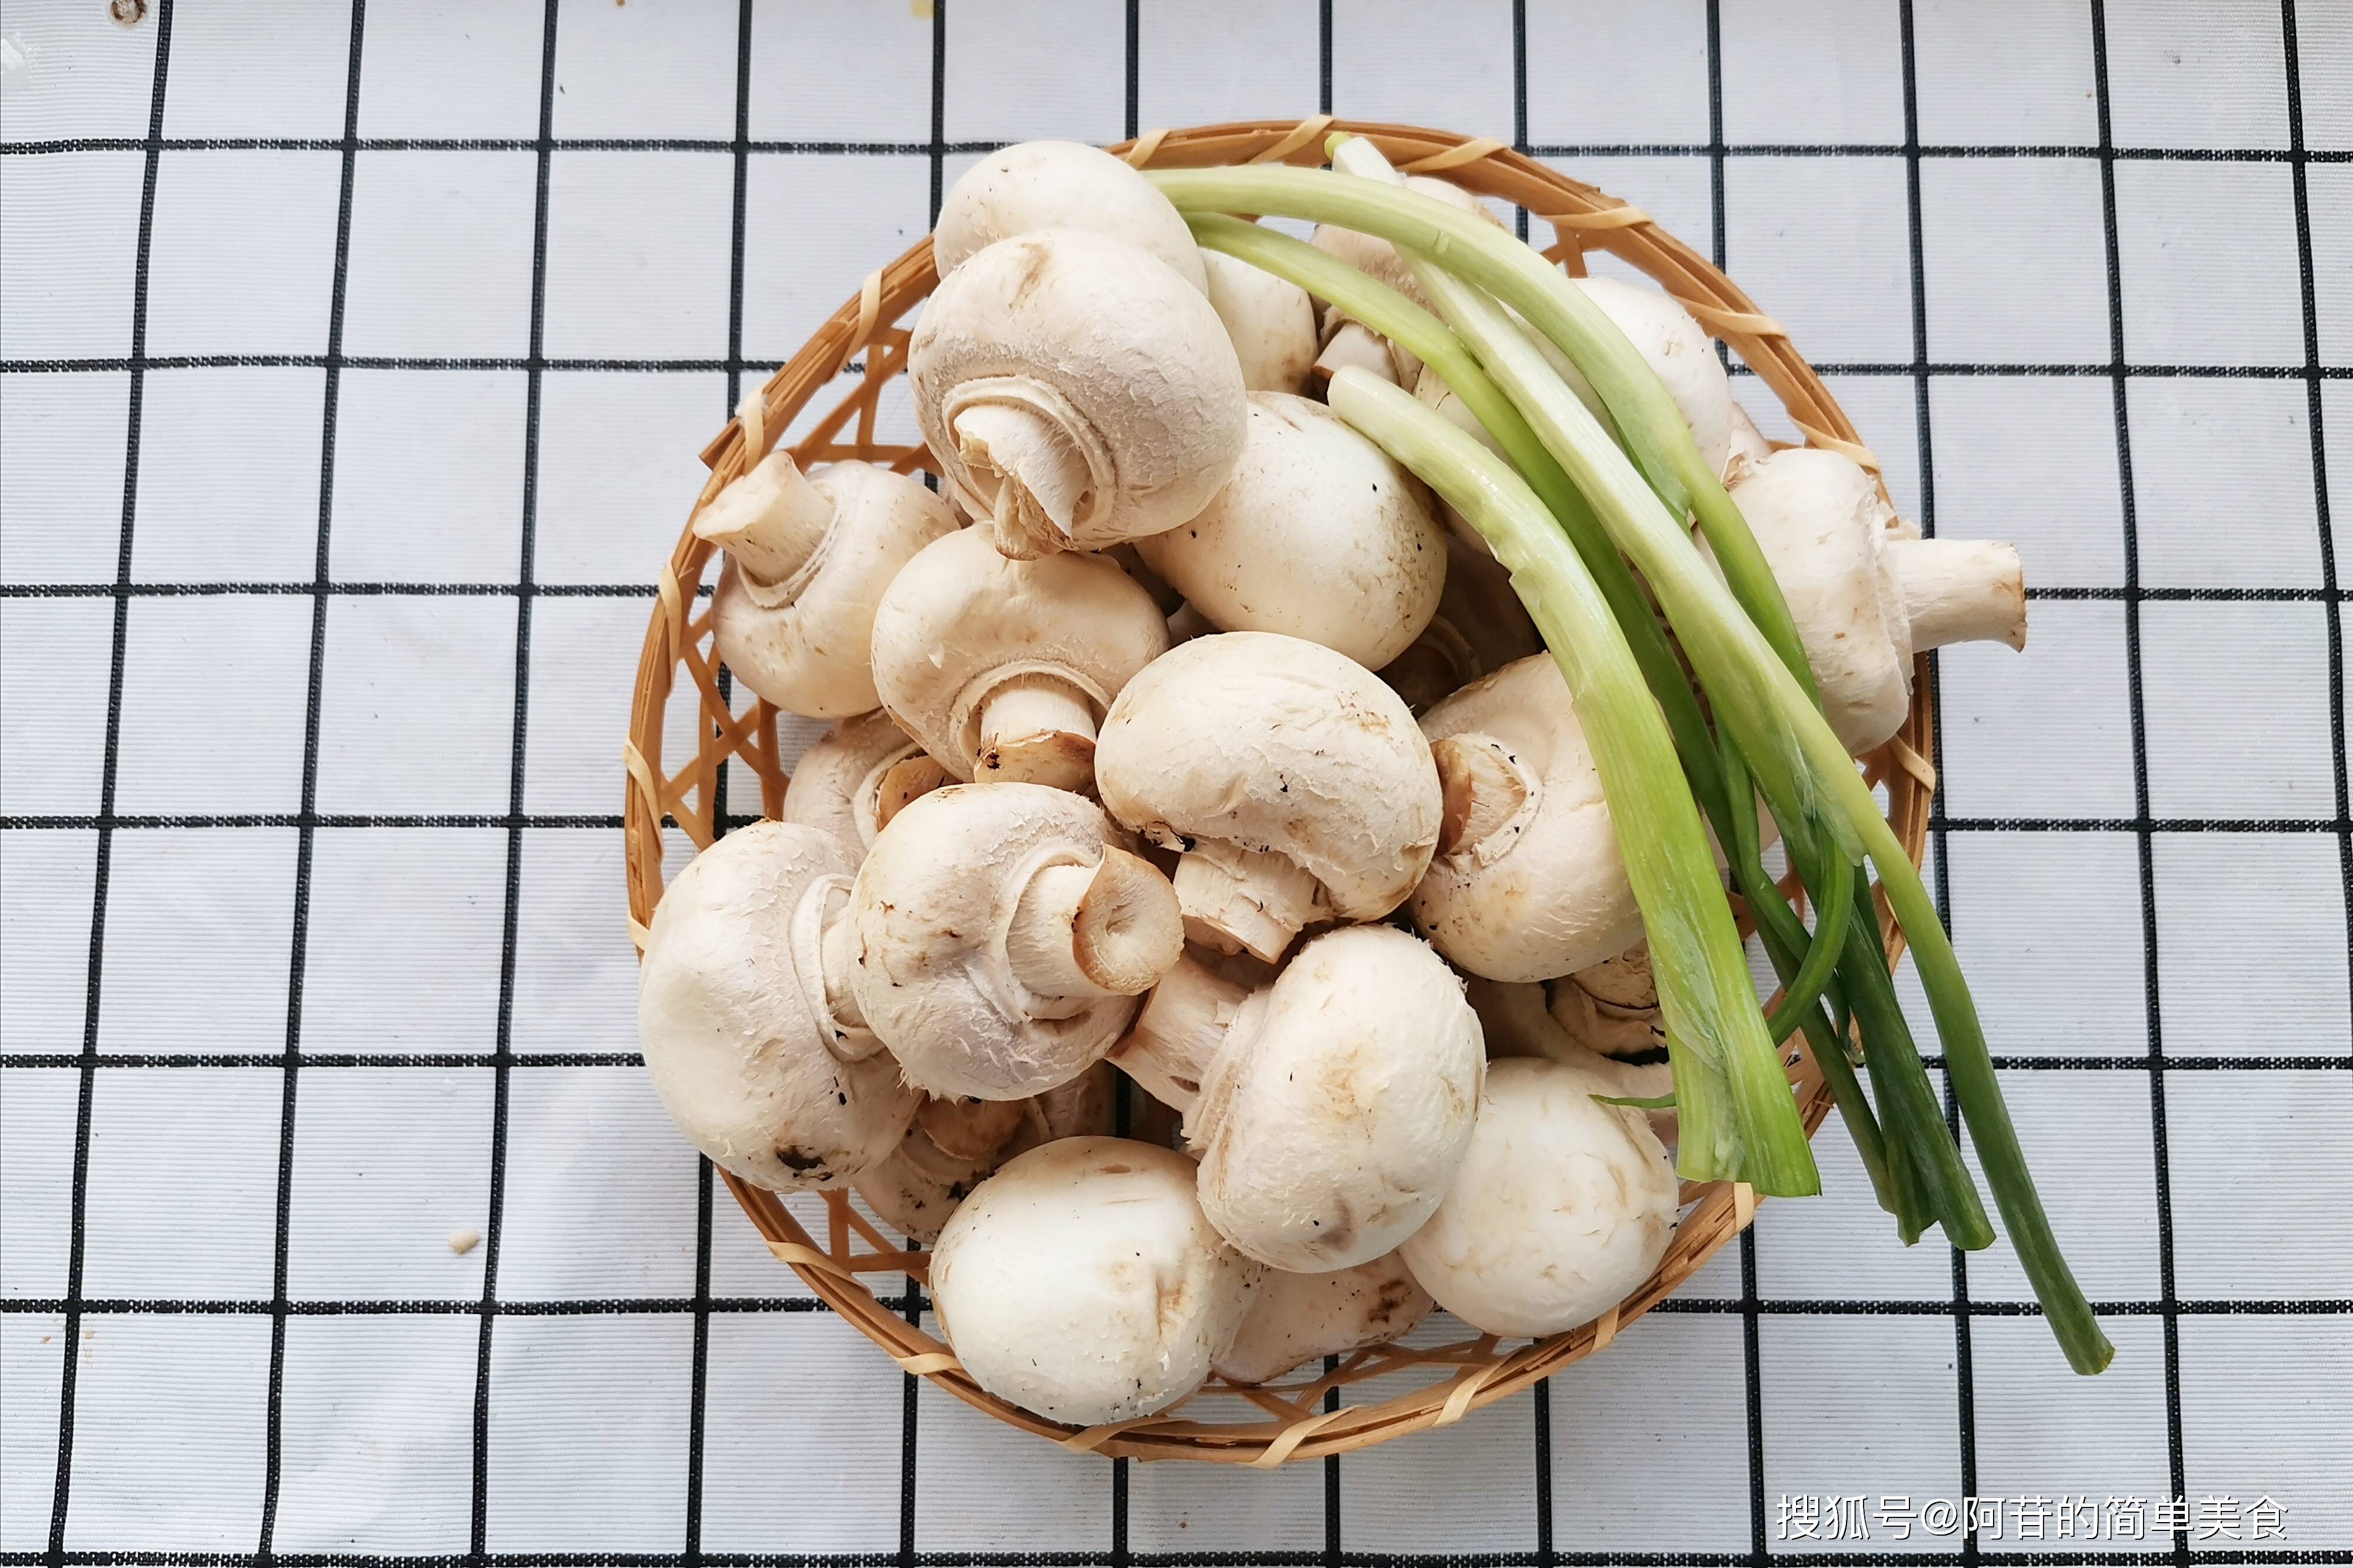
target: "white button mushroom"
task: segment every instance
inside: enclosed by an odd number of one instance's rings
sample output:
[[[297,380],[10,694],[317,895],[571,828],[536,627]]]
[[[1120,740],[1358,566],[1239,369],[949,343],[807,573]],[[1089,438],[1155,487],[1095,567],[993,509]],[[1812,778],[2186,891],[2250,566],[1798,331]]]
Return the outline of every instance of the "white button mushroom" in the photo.
[[[1105,806],[1124,824],[1181,854],[1175,879],[1190,940],[1227,951],[1245,950],[1271,963],[1303,927],[1317,920],[1376,921],[1398,907],[1422,875],[1439,835],[1441,803],[1430,748],[1400,698],[1360,666],[1323,646],[1280,635],[1243,632],[1196,638],[1171,650],[1131,681],[1105,719],[1096,754],[1097,780]]]
[[[1434,1305],[1393,1252],[1364,1264],[1340,1270],[1306,1274],[1271,1269],[1265,1273],[1232,1347],[1216,1361],[1214,1371],[1236,1384],[1260,1384],[1274,1379],[1306,1363],[1398,1339],[1419,1325]]]
[[[1683,418],[1703,458],[1713,471],[1724,471],[1733,438],[1735,405],[1726,371],[1705,331],[1680,302],[1659,289],[1609,278],[1588,277],[1575,282],[1616,325],[1662,382]]]
[[[861,859],[882,826],[909,802],[948,780],[945,772],[883,711],[839,721],[801,755],[788,780],[780,812],[780,820],[812,826],[833,835],[855,860]]]
[[[1598,769],[1556,661],[1543,654],[1516,661],[1437,704],[1422,719],[1442,783],[1446,815],[1435,858],[1410,901],[1416,927],[1454,963],[1485,978],[1525,982],[1569,973],[1616,954],[1642,937],[1642,921],[1609,815]]]
[[[1437,1209],[1469,1138],[1483,1066],[1479,1023],[1452,972],[1423,942],[1390,926],[1366,925],[1332,931],[1308,942],[1271,983],[1251,991],[1187,957],[1165,977],[1112,1058],[1159,1100],[1185,1112],[1186,1143],[1200,1154],[1200,1202],[1212,1225],[1243,1253],[1280,1268],[1312,1272],[1355,1266],[1390,1251]]]
[[[2027,602],[2016,549],[2002,542],[1905,538],[1869,474],[1842,455],[1812,448],[1779,451],[1746,468],[1730,491],[1782,588],[1821,691],[1825,716],[1851,753],[1867,752],[1898,732],[1909,708],[1914,654],[1959,642],[1987,640],[2024,647]]]
[[[1774,448],[1747,413],[1736,402],[1732,405],[1727,451],[1721,468],[1720,477],[1727,488],[1736,482],[1749,468],[1772,455]]]
[[[1022,1152],[1060,1138],[1109,1134],[1113,1131],[1117,1078],[1107,1063],[1098,1063],[1079,1077],[1023,1101],[951,1100],[927,1097],[896,1151],[853,1179],[852,1187],[879,1216],[916,1241],[931,1245],[958,1205],[995,1169]]]
[[[714,641],[720,657],[745,686],[779,709],[814,718],[844,717],[870,711],[879,704],[869,663],[869,639],[874,607],[887,583],[916,551],[958,527],[948,504],[915,479],[860,462],[834,463],[804,478],[788,454],[778,450],[722,490],[694,518],[694,531],[728,552],[712,605]]]
[[[944,278],[976,252],[998,241],[1050,228],[1082,229],[1124,239],[1154,256],[1198,289],[1208,290],[1204,261],[1181,215],[1136,169],[1096,147],[1070,142],[1041,140],[1010,145],[987,154],[960,175],[944,197],[933,235],[936,268]]]
[[[1448,535],[1445,582],[1435,614],[1412,644],[1379,670],[1379,675],[1419,715],[1471,682],[1514,661],[1543,651],[1544,644],[1506,573],[1491,556],[1457,535]]]
[[[1510,1058],[1490,1064],[1470,1148],[1439,1211],[1401,1249],[1407,1267],[1438,1303],[1482,1331],[1509,1337],[1552,1335],[1590,1321],[1641,1286],[1662,1257],[1674,1227],[1679,1188],[1665,1150],[1639,1111],[1594,1100],[1609,1089],[1585,1072],[1546,1059]]]
[[[1157,869],[1121,847],[1122,836],[1096,805],[1076,795],[1035,784],[947,785],[912,803],[880,834],[858,872],[850,905],[857,946],[846,980],[865,1024],[891,1048],[908,1079],[934,1095],[997,1100],[1024,1099],[1074,1078],[1106,1053],[1134,1016],[1136,1002],[1179,957],[1182,935],[1174,892]]]
[[[1565,980],[1540,985],[1472,979],[1466,982],[1466,994],[1481,1021],[1489,1061],[1514,1057],[1541,1058],[1582,1070],[1601,1085],[1600,1091],[1617,1098],[1651,1100],[1672,1095],[1672,1065],[1663,1058],[1641,1063],[1620,1060],[1587,1044],[1547,1001],[1572,984]],[[1677,1138],[1677,1112],[1670,1106],[1646,1110],[1652,1131],[1670,1149]],[[1663,1035],[1646,1040],[1645,1049],[1654,1047],[1663,1053]]]
[[[842,931],[853,862],[832,837],[807,826],[760,822],[720,839],[681,871],[656,908],[640,969],[638,1033],[647,1068],[661,1100],[684,1134],[716,1163],[754,1184],[784,1191],[837,1186],[890,1153],[916,1111],[918,1098],[836,987],[828,986],[823,954],[829,934]]]
[[[1647,946],[1638,944],[1614,958],[1546,984],[1548,1008],[1553,1017],[1573,1040],[1591,1050],[1611,1058],[1630,1057],[1665,1047],[1664,1027]]]
[[[1201,1214],[1191,1163],[1174,1151],[1127,1140],[1082,1136],[1051,1142],[1011,1160],[980,1185],[947,1222],[931,1262],[929,1280],[943,1330],[965,1370],[986,1391],[1041,1416],[1079,1426],[1118,1421],[1157,1411],[1198,1389],[1241,1325],[1261,1270],[1221,1240]]]
[[[999,550],[1024,558],[1071,549],[1092,550],[1172,528],[1198,512],[1228,478],[1243,445],[1244,390],[1240,365],[1221,321],[1201,291],[1147,252],[1125,241],[1073,229],[1050,229],[997,242],[966,259],[935,289],[912,337],[909,374],[917,423],[956,501],[990,527]]]
[[[1008,560],[976,529],[935,541],[910,561],[884,593],[872,622],[873,673],[885,709],[944,767],[962,781],[1038,783],[1082,792],[1092,785],[1098,720],[1128,680],[1167,648],[1167,624],[1149,594],[1106,558],[1068,553],[1032,560]]]
[[[1287,394],[1255,392],[1249,398],[1248,437],[1233,477],[1199,514],[1173,530],[1136,542],[1144,560],[1195,608],[1222,629],[1274,632],[1321,643],[1371,668],[1385,665],[1413,642],[1438,606],[1446,574],[1445,537],[1425,488],[1386,453],[1317,402]]]
[[[1204,250],[1199,254],[1208,275],[1207,296],[1224,324],[1236,352],[1248,390],[1294,393],[1300,390],[1318,353],[1318,337],[1313,300],[1299,286],[1224,253]]]

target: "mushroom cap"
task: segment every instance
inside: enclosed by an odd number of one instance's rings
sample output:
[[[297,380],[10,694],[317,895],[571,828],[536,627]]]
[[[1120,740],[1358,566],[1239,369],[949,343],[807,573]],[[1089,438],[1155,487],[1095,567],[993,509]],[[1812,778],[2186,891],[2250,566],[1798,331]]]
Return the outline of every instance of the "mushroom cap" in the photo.
[[[1063,141],[1041,140],[1012,144],[984,156],[957,178],[943,200],[932,237],[937,270],[944,278],[973,255],[995,242],[1049,228],[1081,229],[1124,239],[1158,258],[1198,289],[1208,290],[1202,258],[1184,220],[1171,203],[1134,167],[1094,146]]]
[[[1036,1414],[1077,1426],[1122,1420],[1158,1410],[1196,1390],[1235,1338],[1257,1282],[1260,1268],[1227,1246],[1208,1223],[1195,1196],[1193,1164],[1174,1151],[1128,1140],[1083,1136],[1049,1143],[1009,1161],[966,1199],[944,1228],[928,1276],[943,1328],[964,1367],[985,1390]]]
[[[861,858],[880,829],[875,815],[877,785],[881,775],[895,763],[923,751],[886,712],[878,710],[839,721],[806,750],[793,768],[783,799],[780,820],[817,828],[832,836],[855,861]]]
[[[1458,736],[1471,745],[1492,745],[1495,757],[1525,792],[1517,807],[1483,837],[1469,837],[1435,858],[1410,901],[1415,925],[1448,959],[1476,975],[1504,981],[1534,981],[1567,973],[1617,954],[1641,938],[1644,927],[1606,804],[1597,764],[1574,711],[1567,681],[1554,658],[1539,654],[1516,661],[1465,688],[1427,711],[1421,728],[1434,744]]]
[[[1679,1185],[1663,1147],[1639,1110],[1598,1103],[1591,1096],[1614,1091],[1578,1069],[1538,1058],[1509,1058],[1490,1064],[1469,1149],[1440,1211],[1400,1248],[1413,1277],[1445,1308],[1482,1331],[1510,1337],[1549,1335],[1589,1322],[1640,1287],[1662,1258],[1674,1226]]]
[[[1307,943],[1268,987],[1243,1004],[1186,1121],[1187,1142],[1201,1152],[1200,1201],[1211,1222],[1239,1250],[1275,1268],[1305,1272],[1352,1267],[1391,1251],[1436,1211],[1469,1142],[1484,1066],[1481,1027],[1454,973],[1423,942],[1390,926],[1363,925],[1332,931]]]
[[[1076,1077],[1107,1052],[1132,1019],[1139,998],[1119,994],[1083,1001],[1039,998],[1016,979],[1007,952],[1007,932],[1029,879],[1050,865],[1094,866],[1125,837],[1095,804],[1070,792],[1036,784],[1006,783],[942,787],[911,803],[881,831],[858,871],[850,902],[860,955],[849,983],[868,1027],[892,1051],[908,1080],[934,1095],[997,1100],[1024,1099]]]
[[[1432,1309],[1432,1300],[1394,1253],[1344,1269],[1312,1274],[1267,1269],[1231,1348],[1215,1363],[1216,1373],[1234,1383],[1261,1384],[1280,1376],[1307,1362],[1398,1339],[1416,1327]]]
[[[880,704],[870,664],[870,637],[876,604],[901,567],[924,545],[958,529],[948,503],[913,479],[860,461],[844,461],[814,471],[807,481],[834,505],[834,519],[817,552],[790,583],[767,586],[748,580],[730,555],[715,591],[712,610],[715,644],[725,663],[754,692],[786,711],[818,718],[846,717],[870,711]]]
[[[1711,472],[1722,473],[1731,448],[1735,405],[1726,371],[1704,331],[1684,306],[1661,290],[1609,278],[1587,277],[1574,281],[1616,324],[1665,384]]]
[[[1254,392],[1249,397],[1248,434],[1240,461],[1228,483],[1198,516],[1172,530],[1137,542],[1143,558],[1188,602],[1221,629],[1278,632],[1324,645],[1371,668],[1386,665],[1419,637],[1438,607],[1446,575],[1445,532],[1426,489],[1382,449],[1317,402],[1283,393]]]
[[[1148,592],[1105,557],[1066,552],[1027,560],[1006,559],[983,530],[966,529],[934,541],[908,562],[884,592],[872,621],[873,675],[885,710],[947,771],[963,782],[974,779],[983,700],[1002,683],[1019,676],[1043,672],[1061,676],[1085,694],[1099,719],[1130,679],[1166,650],[1167,623]]]
[[[1776,453],[1747,467],[1730,491],[1781,587],[1821,691],[1825,718],[1851,753],[1871,751],[1900,730],[1909,709],[1913,639],[1902,589],[1885,549],[1894,515],[1866,471],[1839,453],[1794,447]]]
[[[944,1151],[924,1126],[922,1114],[911,1124],[897,1150],[854,1178],[852,1187],[884,1221],[919,1243],[932,1244],[963,1199],[1000,1164],[1029,1150],[1064,1137],[1111,1134],[1115,1121],[1116,1074],[1107,1063],[1099,1063],[1074,1079],[1018,1103],[1014,1131],[997,1147],[974,1158]]]
[[[1085,475],[1076,492],[1053,502],[1059,548],[1095,549],[1176,526],[1198,512],[1226,480],[1243,445],[1244,394],[1240,365],[1222,323],[1202,292],[1140,247],[1124,241],[1074,229],[1050,229],[997,242],[965,260],[935,289],[912,336],[909,374],[918,424],[956,501],[976,518],[992,518],[998,482],[976,477],[960,449],[955,425],[967,412],[996,406],[1043,421],[1073,452]]]
[[[689,1140],[723,1168],[756,1185],[785,1191],[836,1187],[891,1152],[915,1112],[919,1097],[869,1037],[838,1028],[826,1005],[818,943],[828,910],[849,891],[851,860],[832,837],[815,828],[764,821],[714,842],[680,872],[656,908],[640,970],[638,1034],[649,1073],[664,1105]]]
[[[1303,383],[1319,349],[1313,300],[1302,288],[1235,257],[1205,249],[1198,254],[1207,274],[1207,296],[1227,329],[1249,390],[1295,393]]]
[[[1122,823],[1166,846],[1208,838],[1282,854],[1321,881],[1334,913],[1345,920],[1377,920],[1402,901],[1427,868],[1440,828],[1441,803],[1430,748],[1401,700],[1362,666],[1323,646],[1274,633],[1239,632],[1197,638],[1170,650],[1131,680],[1104,720],[1096,749],[1097,779],[1104,805]]]

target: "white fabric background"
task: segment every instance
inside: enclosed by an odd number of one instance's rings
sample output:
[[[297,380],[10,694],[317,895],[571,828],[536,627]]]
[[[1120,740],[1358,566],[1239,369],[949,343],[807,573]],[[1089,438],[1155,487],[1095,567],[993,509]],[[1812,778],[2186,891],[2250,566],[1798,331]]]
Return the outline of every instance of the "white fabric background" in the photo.
[[[370,4],[359,43],[344,5],[176,6],[153,150],[162,7],[125,28],[96,0],[11,0],[0,130],[0,1552],[66,1550],[411,1555],[771,1553],[1181,1561],[1231,1551],[1741,1562],[1769,1535],[1783,1494],[2270,1496],[2286,1506],[2284,1540],[2193,1544],[2341,1561],[2353,1548],[2353,1170],[2339,575],[2353,452],[2353,23],[2327,0],[2295,6],[2302,163],[2292,147],[2282,5],[2126,4],[2037,3],[1298,4],[1136,7],[1099,1],[871,3],[712,4]],[[1765,1208],[1753,1236],[1599,1359],[1447,1431],[1268,1476],[1069,1457],[903,1379],[772,1261],[666,1123],[636,1067],[620,870],[618,746],[650,590],[743,369],[764,375],[879,261],[912,242],[973,144],[1045,134],[1108,142],[1139,126],[1312,113],[1326,90],[1331,110],[1525,140],[1708,248],[1718,224],[1729,269],[1831,374],[1909,516],[2020,543],[2037,590],[2031,648],[1945,655],[1942,876],[1997,1052],[2082,1064],[2005,1075],[2063,1238],[2119,1347],[2097,1383],[2067,1376],[2008,1256],[1895,1247],[1836,1129],[1820,1140],[1830,1194]],[[748,31],[740,337],[733,320],[739,25]],[[453,1254],[450,1232],[496,1227],[498,1316],[480,1315],[490,1247]],[[56,1487],[66,1357],[76,1364],[69,1492]],[[538,266],[542,76],[551,82],[543,267]],[[357,89],[347,241],[339,257],[345,111]],[[2113,143],[2114,306],[2100,114]]]

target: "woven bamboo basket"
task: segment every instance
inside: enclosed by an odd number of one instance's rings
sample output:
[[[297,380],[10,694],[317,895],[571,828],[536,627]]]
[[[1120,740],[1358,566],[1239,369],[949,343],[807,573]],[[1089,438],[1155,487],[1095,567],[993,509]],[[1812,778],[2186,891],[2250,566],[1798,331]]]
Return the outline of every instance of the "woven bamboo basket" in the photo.
[[[773,1254],[902,1368],[1008,1424],[1082,1453],[1269,1467],[1344,1452],[1455,1421],[1592,1354],[1696,1271],[1753,1219],[1756,1197],[1744,1184],[1685,1184],[1678,1229],[1652,1277],[1597,1322],[1529,1343],[1477,1335],[1440,1343],[1442,1313],[1403,1342],[1353,1352],[1319,1374],[1250,1388],[1216,1380],[1179,1405],[1147,1417],[1080,1430],[1054,1424],[983,1392],[944,1343],[876,1295],[924,1279],[927,1256],[897,1244],[843,1192],[785,1198],[725,1175],[728,1187]],[[1178,167],[1276,162],[1317,165],[1326,134],[1339,129],[1368,136],[1403,170],[1441,174],[1477,194],[1520,205],[1555,235],[1547,254],[1581,276],[1588,251],[1603,250],[1651,277],[1744,360],[1779,399],[1808,444],[1843,452],[1877,474],[1877,460],[1784,331],[1723,273],[1637,208],[1490,139],[1318,115],[1303,121],[1249,121],[1153,132],[1110,149],[1138,166]],[[707,593],[720,553],[687,527],[663,568],[638,673],[626,762],[626,868],[632,931],[640,943],[665,884],[665,824],[698,849],[711,844],[727,812],[748,812],[746,784],[755,782],[762,814],[776,815],[787,778],[775,711],[766,703],[731,696],[712,648]],[[884,433],[886,390],[905,367],[911,332],[901,323],[938,282],[928,237],[871,275],[701,454],[711,471],[697,509],[795,430],[788,448],[802,466],[858,458],[912,473],[927,466],[926,449]],[[1924,851],[1932,791],[1932,694],[1926,660],[1915,672],[1915,703],[1900,735],[1864,761],[1867,776],[1885,792],[1891,823],[1916,863]],[[1789,1073],[1810,1132],[1829,1111],[1831,1098],[1809,1054],[1790,1052]],[[1903,947],[1882,898],[1891,965]],[[695,705],[691,725],[670,710],[674,700]]]

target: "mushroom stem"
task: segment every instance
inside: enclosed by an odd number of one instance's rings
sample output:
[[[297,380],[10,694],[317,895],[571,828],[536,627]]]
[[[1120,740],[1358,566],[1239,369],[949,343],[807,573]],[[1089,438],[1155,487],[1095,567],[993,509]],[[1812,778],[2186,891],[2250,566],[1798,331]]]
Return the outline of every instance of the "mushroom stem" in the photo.
[[[1022,402],[975,401],[956,413],[951,425],[958,453],[990,508],[990,521],[999,552],[1011,559],[1029,559],[1065,547],[1079,510],[1093,481],[1087,458],[1064,426],[1045,411]]]
[[[1026,782],[1082,793],[1092,793],[1096,728],[1093,710],[1086,695],[1070,681],[1051,674],[1032,673],[1014,677],[994,689],[980,705],[975,775],[983,782]]]
[[[1020,1126],[1029,1103],[1025,1100],[965,1100],[930,1097],[924,1102],[915,1119],[936,1148],[955,1160],[978,1161],[992,1157]]]
[[[1173,879],[1186,939],[1223,952],[1247,951],[1265,963],[1275,963],[1299,931],[1314,917],[1324,890],[1316,877],[1286,857],[1206,839],[1181,856]]]
[[[934,760],[920,751],[899,759],[879,773],[874,784],[873,816],[877,833],[888,825],[897,814],[914,800],[950,782],[950,774]]]
[[[1182,932],[1176,898],[1166,879],[1145,860],[1107,846],[1098,865],[1054,865],[1032,876],[1017,904],[1005,942],[1014,978],[1024,987],[1040,996],[1088,998],[1138,994],[1153,987],[1181,952]]]
[[[833,521],[834,505],[804,477],[788,453],[777,450],[718,494],[694,519],[693,532],[726,550],[747,578],[766,584],[783,584],[799,573],[813,556]]]
[[[838,908],[830,910],[820,941],[820,963],[827,1006],[838,1028],[864,1029],[865,1021],[852,988],[851,977],[862,961],[861,950],[846,894]]]
[[[1124,1039],[1108,1058],[1162,1103],[1182,1114],[1188,1112],[1198,1099],[1203,1080],[1251,990],[1217,973],[1187,953],[1163,975]]]
[[[1480,736],[1449,736],[1431,744],[1440,777],[1443,814],[1435,852],[1441,857],[1468,851],[1486,861],[1485,843],[1521,811],[1532,791],[1527,776],[1497,742]]]
[[[1965,641],[1999,641],[2022,652],[2027,637],[2027,612],[2021,564],[2015,546],[1999,542],[1928,539],[1890,539],[1883,547],[1903,593],[1915,653]]]
[[[1476,651],[1441,610],[1424,628],[1415,642],[1378,672],[1417,715],[1469,682],[1478,673]]]
[[[1357,365],[1395,384],[1398,381],[1397,366],[1388,344],[1361,323],[1350,320],[1340,326],[1332,335],[1311,367],[1311,380],[1324,384],[1345,366]]]

